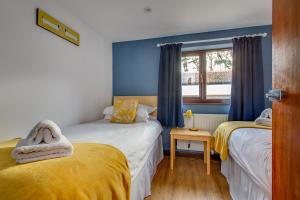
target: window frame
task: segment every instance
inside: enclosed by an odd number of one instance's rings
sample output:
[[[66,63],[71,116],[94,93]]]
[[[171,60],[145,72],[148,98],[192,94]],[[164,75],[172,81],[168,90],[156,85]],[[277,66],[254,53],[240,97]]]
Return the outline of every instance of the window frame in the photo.
[[[184,105],[185,104],[223,104],[227,105],[230,104],[230,99],[206,99],[206,52],[224,50],[231,50],[232,52],[232,48],[224,48],[210,49],[204,50],[188,51],[182,52],[182,57],[189,56],[199,56],[199,65],[200,63],[199,70],[199,96],[182,96]]]

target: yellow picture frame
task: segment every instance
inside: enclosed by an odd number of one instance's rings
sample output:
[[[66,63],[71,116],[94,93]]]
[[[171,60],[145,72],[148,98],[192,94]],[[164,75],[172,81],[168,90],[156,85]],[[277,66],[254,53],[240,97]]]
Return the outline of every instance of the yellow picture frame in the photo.
[[[80,45],[80,35],[74,30],[61,22],[48,14],[44,11],[42,9],[38,8],[37,11],[37,25],[51,32],[68,41],[78,46]]]

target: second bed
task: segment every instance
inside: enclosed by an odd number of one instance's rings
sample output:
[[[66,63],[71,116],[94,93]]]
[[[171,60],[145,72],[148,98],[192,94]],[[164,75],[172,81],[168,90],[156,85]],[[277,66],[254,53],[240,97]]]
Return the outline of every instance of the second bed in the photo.
[[[228,143],[229,155],[227,160],[222,161],[221,170],[222,174],[226,177],[230,187],[230,194],[234,200],[241,200],[245,199],[254,200],[272,200],[272,132],[271,130],[255,128],[241,128],[232,132],[231,137]]]
[[[73,143],[89,142],[92,143],[109,144],[119,149],[126,156],[131,174],[131,193],[130,195],[132,200],[141,200],[150,195],[151,193],[151,182],[156,170],[157,166],[163,158],[162,139],[161,135],[162,129],[160,123],[156,120],[153,119],[148,122],[140,122],[132,124],[117,124],[111,123],[107,120],[102,120],[70,127],[63,130],[64,135]]]

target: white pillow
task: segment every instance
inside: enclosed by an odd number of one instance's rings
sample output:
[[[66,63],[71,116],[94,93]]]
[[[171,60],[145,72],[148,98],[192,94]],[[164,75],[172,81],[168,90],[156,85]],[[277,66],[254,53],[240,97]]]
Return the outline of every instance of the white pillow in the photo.
[[[114,111],[114,107],[113,106],[109,106],[105,108],[103,112],[104,115],[112,115]]]
[[[106,120],[110,120],[112,116],[111,114],[105,114],[104,119]]]
[[[138,107],[137,111],[136,122],[148,122],[149,116],[147,109],[146,109],[142,107]]]
[[[150,114],[157,110],[157,107],[154,107],[142,104],[138,104],[138,108],[143,108],[147,110],[148,114]]]

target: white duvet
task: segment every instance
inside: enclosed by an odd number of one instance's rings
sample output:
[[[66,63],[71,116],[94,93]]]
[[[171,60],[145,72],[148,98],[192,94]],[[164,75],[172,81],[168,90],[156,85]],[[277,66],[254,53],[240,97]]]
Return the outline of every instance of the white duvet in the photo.
[[[241,128],[243,129],[238,129],[233,132],[229,141],[229,147],[230,155],[235,161],[249,176],[265,193],[271,196],[272,188],[272,134],[271,130],[262,129],[246,128]]]
[[[162,131],[162,128],[160,124],[157,120],[151,120],[148,122],[140,122],[132,124],[121,124],[111,123],[106,120],[101,120],[90,123],[82,124],[63,129],[62,132],[71,142],[88,142],[106,144],[112,145],[122,151],[127,158],[132,178],[134,178],[141,167],[143,158],[145,157],[148,150],[154,142],[158,137]]]

